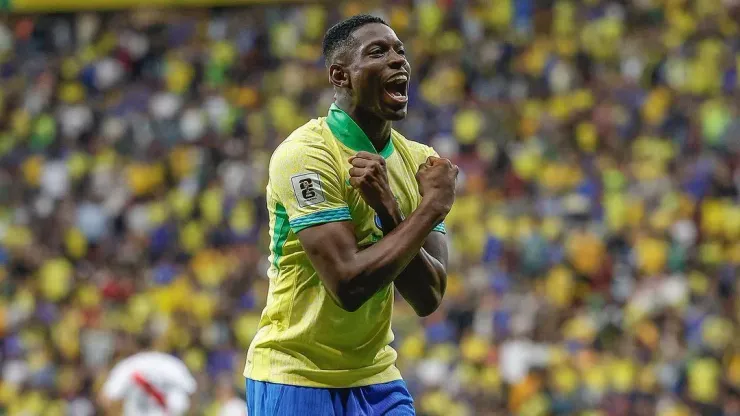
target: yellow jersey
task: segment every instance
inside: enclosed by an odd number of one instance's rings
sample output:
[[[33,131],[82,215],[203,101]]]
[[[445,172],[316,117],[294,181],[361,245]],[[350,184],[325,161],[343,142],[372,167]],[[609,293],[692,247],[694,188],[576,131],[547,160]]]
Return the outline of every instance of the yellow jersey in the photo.
[[[391,328],[394,293],[392,284],[379,291],[355,312],[348,312],[338,306],[325,288],[296,236],[302,229],[330,222],[352,221],[359,247],[368,246],[381,239],[383,234],[374,211],[349,184],[350,157],[360,151],[377,152],[366,135],[350,116],[333,104],[327,116],[312,120],[295,131],[274,151],[270,164],[266,198],[269,212],[270,254],[269,287],[266,306],[261,316],[257,333],[249,348],[244,376],[253,380],[310,387],[343,388],[390,382],[402,378],[395,365],[396,353],[390,345],[394,337]],[[385,158],[390,185],[404,216],[410,215],[422,201],[415,177],[419,166],[430,156],[437,156],[432,148],[406,139],[393,130],[391,138],[379,154]],[[442,223],[435,227],[436,232],[446,232]]]

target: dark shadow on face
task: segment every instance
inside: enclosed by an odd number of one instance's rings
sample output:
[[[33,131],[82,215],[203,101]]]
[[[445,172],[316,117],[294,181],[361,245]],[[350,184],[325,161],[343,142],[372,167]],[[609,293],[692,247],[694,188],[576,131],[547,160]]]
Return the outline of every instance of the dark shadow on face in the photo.
[[[356,30],[353,34],[357,47],[350,52],[350,62],[348,68],[356,106],[362,111],[373,115],[381,119],[391,121],[403,119],[407,113],[409,79],[410,75],[410,65],[406,59],[404,46],[390,27],[382,24],[368,24]]]

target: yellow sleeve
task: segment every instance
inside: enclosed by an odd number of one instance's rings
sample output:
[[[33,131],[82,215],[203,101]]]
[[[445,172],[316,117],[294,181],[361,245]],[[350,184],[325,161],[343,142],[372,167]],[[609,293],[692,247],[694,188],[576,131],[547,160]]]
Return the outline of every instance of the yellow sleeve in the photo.
[[[341,180],[341,174],[334,156],[323,144],[320,137],[306,139],[298,137],[285,142],[277,148],[271,160],[269,170],[269,183],[277,202],[283,206],[288,217],[291,230],[295,233],[307,228],[325,223],[351,220],[350,212],[345,200]]]

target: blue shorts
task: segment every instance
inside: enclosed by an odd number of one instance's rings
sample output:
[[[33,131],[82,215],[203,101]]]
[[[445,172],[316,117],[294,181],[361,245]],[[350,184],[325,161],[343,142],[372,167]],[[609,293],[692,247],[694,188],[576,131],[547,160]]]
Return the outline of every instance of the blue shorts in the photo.
[[[377,416],[383,415],[396,416],[411,416],[415,415],[412,398],[403,380],[354,388],[317,388],[278,384],[247,379],[246,388],[248,416]]]

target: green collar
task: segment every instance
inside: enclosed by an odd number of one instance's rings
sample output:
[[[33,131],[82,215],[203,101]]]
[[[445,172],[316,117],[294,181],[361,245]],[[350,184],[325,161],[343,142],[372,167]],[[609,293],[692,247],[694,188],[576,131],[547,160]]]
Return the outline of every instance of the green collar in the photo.
[[[333,135],[342,143],[346,146],[356,151],[366,151],[372,153],[378,153],[365,133],[347,113],[334,104],[332,104],[326,119],[328,125]],[[394,151],[393,141],[391,137],[386,145],[379,153],[383,158],[387,159]]]

